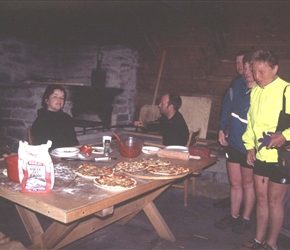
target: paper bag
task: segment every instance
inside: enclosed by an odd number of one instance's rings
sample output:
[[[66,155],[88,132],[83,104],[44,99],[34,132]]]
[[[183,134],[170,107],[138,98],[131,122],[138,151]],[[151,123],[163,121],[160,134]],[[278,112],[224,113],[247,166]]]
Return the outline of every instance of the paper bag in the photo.
[[[52,160],[48,151],[52,144],[52,142],[48,140],[47,144],[35,145],[29,145],[28,142],[19,141],[18,157],[18,161],[19,179],[22,185],[22,191],[30,193],[49,193],[53,187],[54,183],[54,169]]]

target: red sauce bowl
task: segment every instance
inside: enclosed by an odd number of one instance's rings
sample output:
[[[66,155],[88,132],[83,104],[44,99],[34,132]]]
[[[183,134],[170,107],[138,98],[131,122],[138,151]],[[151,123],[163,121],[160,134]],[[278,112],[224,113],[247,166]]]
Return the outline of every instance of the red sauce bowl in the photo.
[[[19,179],[18,168],[18,155],[10,155],[6,157],[5,158],[4,160],[6,165],[8,178],[13,181],[19,183],[20,183]]]
[[[119,141],[118,148],[120,155],[126,158],[135,158],[139,156],[141,152],[143,145],[144,141],[136,137],[125,137],[127,138],[123,138]]]

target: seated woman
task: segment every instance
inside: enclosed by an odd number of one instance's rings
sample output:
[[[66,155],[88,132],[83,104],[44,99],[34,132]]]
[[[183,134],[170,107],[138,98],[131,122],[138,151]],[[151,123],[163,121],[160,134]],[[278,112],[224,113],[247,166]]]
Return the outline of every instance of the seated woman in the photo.
[[[37,111],[38,116],[34,122],[31,129],[31,133],[36,144],[45,144],[48,140],[52,141],[52,148],[74,146],[79,144],[76,135],[73,124],[73,120],[71,116],[63,111],[63,109],[67,95],[65,90],[62,86],[56,85],[49,85],[46,89],[43,95],[42,100],[42,108]]]

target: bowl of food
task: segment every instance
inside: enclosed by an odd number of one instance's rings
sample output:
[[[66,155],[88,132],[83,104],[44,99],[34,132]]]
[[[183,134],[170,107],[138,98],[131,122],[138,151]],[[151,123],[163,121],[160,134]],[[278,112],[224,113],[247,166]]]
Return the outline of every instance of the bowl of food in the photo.
[[[9,179],[15,182],[20,183],[18,171],[18,155],[10,155],[6,157],[5,158],[4,160],[6,165],[7,171],[7,175]]]
[[[135,158],[139,156],[142,150],[142,149],[144,142],[142,139],[135,137],[123,137],[125,138],[121,138],[118,144],[118,148],[120,155],[126,158]]]

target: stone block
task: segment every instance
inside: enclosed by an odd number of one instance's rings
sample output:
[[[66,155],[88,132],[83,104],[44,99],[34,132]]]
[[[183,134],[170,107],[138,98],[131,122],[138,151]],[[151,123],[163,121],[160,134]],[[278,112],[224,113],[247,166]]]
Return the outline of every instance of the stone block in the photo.
[[[21,129],[21,128],[25,126],[25,124],[23,120],[13,119],[10,118],[6,119],[1,119],[1,127],[17,127]]]
[[[0,106],[4,108],[7,108],[12,109],[22,107],[22,108],[31,109],[35,110],[38,104],[39,103],[35,103],[33,100],[29,99],[6,99],[0,98]]]
[[[8,99],[16,99],[23,98],[27,99],[33,97],[35,92],[34,93],[33,89],[27,88],[13,88],[4,87],[6,88],[1,88],[1,97],[4,97]]]
[[[20,109],[13,109],[11,113],[11,118],[20,119],[30,121],[32,120],[33,121],[36,119],[37,115],[37,114],[34,109],[33,111],[31,108],[31,110],[19,108]]]
[[[13,111],[9,108],[0,108],[1,119],[6,118],[10,118],[11,117],[11,113]]]

